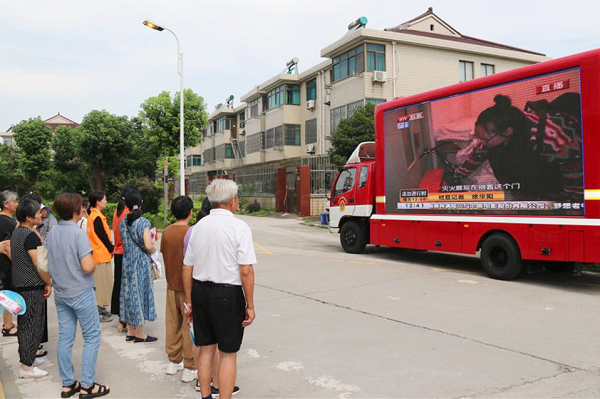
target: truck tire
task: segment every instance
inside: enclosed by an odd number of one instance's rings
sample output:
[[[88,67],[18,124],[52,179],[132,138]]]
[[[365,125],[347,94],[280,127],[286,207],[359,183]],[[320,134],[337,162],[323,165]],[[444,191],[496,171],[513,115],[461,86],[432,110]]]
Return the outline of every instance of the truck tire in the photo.
[[[484,271],[492,278],[502,280],[511,280],[516,278],[521,274],[523,267],[523,263],[518,246],[512,238],[505,234],[500,233],[496,233],[489,236],[483,243],[481,251],[481,261]]]
[[[364,231],[360,224],[356,221],[352,220],[345,223],[342,227],[340,233],[340,241],[343,248],[346,252],[355,254],[362,253],[366,245],[366,236]]]

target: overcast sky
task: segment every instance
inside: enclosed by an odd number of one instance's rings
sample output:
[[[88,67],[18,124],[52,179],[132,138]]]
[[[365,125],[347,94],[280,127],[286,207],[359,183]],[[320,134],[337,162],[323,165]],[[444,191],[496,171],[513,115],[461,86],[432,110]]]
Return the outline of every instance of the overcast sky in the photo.
[[[184,54],[185,87],[203,96],[211,111],[230,94],[235,95],[235,105],[239,104],[239,97],[283,70],[288,59],[299,57],[301,72],[321,62],[320,50],[338,39],[345,33],[350,22],[361,16],[367,16],[369,28],[382,29],[400,24],[423,13],[432,5],[437,15],[462,34],[543,53],[554,58],[600,47],[600,2],[593,0],[584,1],[528,0],[432,0],[425,2],[402,0],[240,0],[217,1],[197,0],[32,0],[18,1],[0,0],[0,131],[31,117],[49,118],[58,112],[77,122],[93,109],[105,109],[113,114],[132,116],[137,115],[142,101],[164,90],[172,93],[179,90],[175,39],[167,31],[157,32],[143,26],[142,21],[149,19],[164,25],[177,34]]]

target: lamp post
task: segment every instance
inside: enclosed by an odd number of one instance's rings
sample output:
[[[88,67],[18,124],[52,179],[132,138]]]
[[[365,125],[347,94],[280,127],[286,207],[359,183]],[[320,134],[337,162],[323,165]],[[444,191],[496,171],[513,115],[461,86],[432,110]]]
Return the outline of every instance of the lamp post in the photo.
[[[158,25],[146,19],[142,24],[154,30],[161,31],[165,30],[171,33],[175,38],[177,43],[178,63],[178,72],[180,76],[180,194],[185,196],[185,166],[184,128],[184,88],[183,81],[184,83],[183,62],[183,53],[180,52],[180,47],[178,38],[174,32],[167,28]]]

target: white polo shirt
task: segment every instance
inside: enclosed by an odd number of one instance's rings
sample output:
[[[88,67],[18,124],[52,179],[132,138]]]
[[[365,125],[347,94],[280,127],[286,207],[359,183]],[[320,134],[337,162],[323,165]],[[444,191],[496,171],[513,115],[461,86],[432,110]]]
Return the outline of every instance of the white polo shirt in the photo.
[[[194,226],[184,258],[184,265],[193,266],[193,279],[200,281],[207,281],[237,285],[241,285],[241,280],[239,268],[239,264],[248,264],[252,265],[257,263],[253,242],[251,229],[245,222],[235,217],[232,212],[221,208],[211,210],[209,215],[203,218]]]

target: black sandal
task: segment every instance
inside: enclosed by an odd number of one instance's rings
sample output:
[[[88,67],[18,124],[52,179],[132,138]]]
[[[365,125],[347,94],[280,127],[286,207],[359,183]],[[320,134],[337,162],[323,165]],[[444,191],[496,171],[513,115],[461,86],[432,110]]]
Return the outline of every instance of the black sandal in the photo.
[[[110,391],[111,390],[104,385],[101,385],[94,382],[92,386],[88,388],[81,387],[80,392],[79,398],[89,398],[89,399],[103,396],[107,395]],[[98,387],[98,391],[95,393],[92,392],[96,386]]]
[[[68,388],[71,390],[67,391],[61,391],[61,398],[69,398],[80,391],[81,387],[80,383],[76,380],[72,385],[68,386],[63,386],[63,388]]]
[[[18,331],[18,327],[16,325],[12,324],[9,328],[2,328],[2,335],[5,337],[12,337],[17,336]],[[16,329],[17,330],[13,333],[9,332],[14,329]]]

